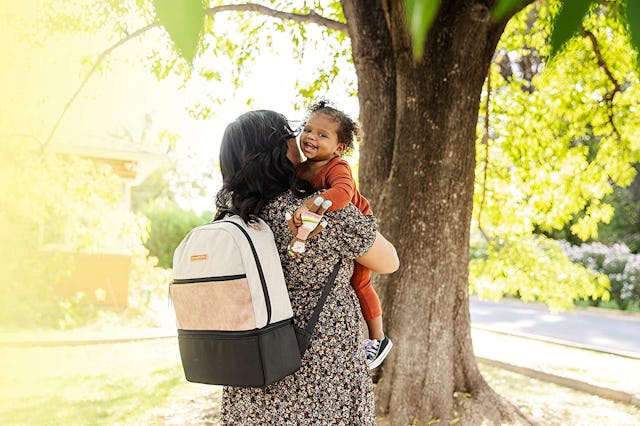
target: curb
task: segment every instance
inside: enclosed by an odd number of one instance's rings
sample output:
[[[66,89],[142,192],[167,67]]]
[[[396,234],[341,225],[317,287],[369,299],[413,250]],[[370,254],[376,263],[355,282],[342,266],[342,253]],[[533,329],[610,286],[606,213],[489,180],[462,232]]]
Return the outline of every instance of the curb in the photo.
[[[480,363],[509,371],[535,379],[556,384],[562,386],[591,394],[607,399],[640,407],[640,397],[630,393],[599,386],[569,378],[507,363],[486,358],[476,356],[476,360]]]
[[[518,332],[500,330],[493,327],[475,323],[472,323],[471,328],[482,330],[497,334],[522,338],[570,347],[602,353],[610,354],[622,357],[640,360],[640,354],[638,353],[607,348],[560,339],[550,337]]]
[[[148,336],[128,337],[101,339],[95,338],[83,339],[53,340],[26,340],[0,341],[0,348],[21,348],[44,347],[71,346],[81,346],[105,344],[127,343],[163,339],[174,339],[178,337],[175,335],[159,335],[155,336]]]
[[[558,314],[576,312],[580,312],[588,314],[592,316],[607,317],[640,321],[640,312],[631,311],[627,311],[589,306],[574,306],[572,310],[555,312]],[[521,300],[513,298],[503,298],[498,300],[482,299],[475,295],[471,295],[469,298],[470,302],[476,301],[479,302],[485,302],[513,306],[530,308],[552,313],[547,305],[541,302],[522,302]]]

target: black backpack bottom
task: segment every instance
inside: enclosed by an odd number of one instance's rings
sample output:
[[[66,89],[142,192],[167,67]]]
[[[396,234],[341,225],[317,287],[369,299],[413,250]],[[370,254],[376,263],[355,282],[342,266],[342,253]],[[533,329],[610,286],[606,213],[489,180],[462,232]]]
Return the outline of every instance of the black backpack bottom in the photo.
[[[244,331],[224,331],[178,330],[179,349],[186,380],[194,383],[248,387],[263,387],[275,382],[298,370],[301,365],[300,352],[292,318],[259,329]]]

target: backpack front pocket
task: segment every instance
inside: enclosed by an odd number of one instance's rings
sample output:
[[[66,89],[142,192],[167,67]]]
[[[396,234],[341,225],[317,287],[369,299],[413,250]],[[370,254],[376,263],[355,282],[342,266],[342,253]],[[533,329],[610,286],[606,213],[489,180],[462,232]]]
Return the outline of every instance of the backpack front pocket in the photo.
[[[178,328],[185,330],[251,330],[257,328],[250,290],[246,276],[240,276],[234,279],[227,279],[219,280],[212,278],[193,280],[176,280],[170,286],[170,292],[175,311]]]

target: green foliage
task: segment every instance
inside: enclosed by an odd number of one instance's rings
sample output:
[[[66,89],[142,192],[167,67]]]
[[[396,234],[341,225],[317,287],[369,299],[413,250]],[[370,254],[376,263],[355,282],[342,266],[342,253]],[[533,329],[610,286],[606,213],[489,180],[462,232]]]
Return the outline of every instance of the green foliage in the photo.
[[[211,119],[232,97],[236,101],[246,101],[248,108],[254,105],[253,98],[238,99],[241,90],[229,90],[230,87],[240,89],[256,70],[255,62],[267,52],[284,52],[305,65],[304,71],[297,76],[295,86],[299,91],[293,105],[300,108],[321,94],[330,97],[344,97],[345,93],[355,96],[358,87],[353,78],[353,65],[348,34],[319,25],[278,18],[247,10],[217,10],[227,2],[218,2],[199,7],[204,15],[196,51],[197,61],[184,56],[171,37],[151,38],[155,30],[144,32],[139,37],[152,49],[139,58],[159,80],[176,77],[185,81],[203,79],[207,81],[206,88],[195,97],[189,111],[195,119]],[[64,33],[86,33],[107,35],[113,47],[137,30],[158,24],[164,29],[164,18],[159,20],[153,0],[92,0],[88,8],[85,0],[56,0],[46,11],[45,25],[51,34]],[[261,0],[254,3],[277,12],[308,14],[313,11],[338,22],[344,22],[345,18],[339,0],[316,0],[299,3],[277,0]],[[188,15],[192,20],[199,12],[194,0],[184,1],[162,0],[171,8],[187,8],[184,3],[190,3]],[[192,37],[196,33],[193,26],[183,27],[175,26],[175,30],[188,28]],[[87,70],[95,63],[96,57],[89,57],[87,61]],[[101,68],[106,68],[112,55],[108,55]],[[320,58],[314,53],[319,51],[328,53]],[[96,48],[96,56],[102,52]],[[192,40],[188,46],[194,47]]]
[[[588,17],[588,12],[594,4],[599,4],[594,0],[573,0],[569,1],[565,0],[560,5],[560,10],[555,19],[550,37],[551,52],[550,56],[553,57],[559,52],[565,43],[581,30],[583,21]],[[608,14],[617,19],[626,23],[626,29],[631,43],[634,47],[637,53],[640,48],[640,3],[634,0],[620,0],[616,2],[611,2],[607,5],[596,7],[593,13],[600,14]]]
[[[633,253],[640,253],[640,175],[636,174],[634,181],[629,187],[622,187],[614,185],[613,192],[603,198],[602,204],[610,206],[614,213],[609,222],[598,224],[596,235],[588,240],[601,242],[607,245],[612,245],[619,242],[626,244]],[[583,211],[575,215],[562,229],[543,232],[550,238],[565,240],[573,244],[580,245],[583,241],[571,232],[572,227],[587,213]],[[640,164],[635,164],[635,170],[640,169]]]
[[[517,8],[522,2],[522,0],[497,0],[494,5],[492,11],[492,15],[495,20],[499,20],[507,16]]]
[[[564,243],[564,248],[570,259],[583,265],[590,270],[607,276],[610,282],[610,293],[611,297],[621,309],[626,310],[632,305],[640,302],[640,255],[632,253],[625,244],[615,244],[610,247],[597,242],[589,244],[583,244],[579,246],[572,246]],[[608,301],[594,296],[582,299],[591,301],[593,305],[598,306],[601,301]]]
[[[240,89],[256,69],[254,65],[265,52],[276,52],[282,49],[295,60],[305,64],[305,72],[298,75],[295,84],[298,94],[295,105],[300,108],[321,94],[329,96],[339,88],[342,96],[346,86],[348,92],[355,95],[356,85],[352,78],[353,68],[349,37],[342,32],[311,24],[279,19],[248,10],[207,14],[204,21],[204,30],[200,41],[199,60],[194,63],[194,74],[207,80],[209,90],[200,99],[196,99],[190,111],[193,117],[199,119],[210,119],[228,100],[224,94],[229,92],[229,86]],[[339,2],[327,0],[316,0],[299,5],[281,1],[265,0],[256,3],[279,12],[307,14],[312,10],[329,19],[344,23],[344,15]],[[168,55],[162,49],[152,53],[153,71],[160,79],[176,74],[187,81],[191,76],[191,70],[179,66],[184,63],[177,55]],[[318,51],[328,52],[320,59],[308,53]],[[245,101],[249,108],[254,106],[254,98],[248,97]]]
[[[636,175],[633,184],[627,188],[616,187],[611,195],[607,196],[604,201],[608,203],[614,208],[615,212],[613,217],[610,223],[600,227],[597,240],[606,244],[611,245],[617,242],[621,242],[625,244],[635,253],[640,253],[640,175]],[[640,168],[637,164],[636,169]]]
[[[566,42],[580,30],[582,22],[587,12],[595,0],[573,0],[567,1],[565,0],[562,4],[559,12],[554,22],[550,38],[551,51],[551,55],[556,54]]]
[[[173,252],[180,242],[192,228],[209,222],[212,219],[210,211],[199,215],[192,211],[183,210],[175,201],[158,199],[149,203],[141,209],[141,212],[149,218],[151,222],[149,237],[145,244],[151,255],[157,257],[159,267],[172,268]]]
[[[440,0],[405,0],[405,7],[407,24],[412,35],[412,45],[414,58],[419,59],[422,57],[425,42],[428,31],[431,26],[440,6]]]
[[[635,48],[637,55],[640,50],[640,2],[636,0],[626,0],[625,5],[625,16],[628,24],[628,28],[632,43]]]
[[[551,56],[554,57],[560,50],[581,28],[581,24],[587,16],[587,12],[596,1],[592,0],[564,0],[556,3],[560,5],[560,11],[556,16],[552,32],[550,36]],[[418,59],[422,57],[425,39],[440,6],[440,0],[405,0],[405,5],[407,26],[412,36],[412,47],[414,57]],[[618,0],[608,2],[608,9],[613,11],[621,19],[626,21],[628,25],[628,33],[636,52],[640,49],[640,2],[633,0]],[[493,5],[491,13],[494,20],[501,20],[507,17],[524,4],[523,0],[498,0]],[[619,5],[623,6],[625,13],[619,15]]]
[[[196,54],[204,21],[205,12],[201,0],[153,0],[155,11],[158,19],[171,38],[180,55],[190,64],[191,64]]]
[[[574,299],[592,297],[605,300],[608,298],[608,282],[606,276],[590,272],[583,267],[570,261],[556,241],[540,236],[493,240],[488,243],[478,237],[472,245],[470,267],[470,291],[485,299],[499,299],[506,295],[517,296],[524,301],[537,301],[545,303],[553,310],[563,310],[572,309]]]
[[[550,265],[557,271],[569,270],[570,265],[563,251],[545,249],[542,256],[539,237],[531,237],[532,233],[552,234],[570,224],[570,232],[582,241],[597,237],[599,225],[613,220],[614,210],[605,197],[613,192],[615,187],[629,186],[636,174],[635,164],[640,161],[640,143],[635,136],[640,132],[639,121],[632,118],[640,95],[640,86],[630,54],[632,50],[620,22],[607,14],[592,14],[584,22],[585,28],[593,33],[598,43],[599,57],[589,37],[573,38],[551,63],[544,64],[541,59],[549,54],[547,40],[552,20],[552,12],[543,5],[535,5],[516,16],[507,27],[498,47],[496,61],[491,70],[491,91],[489,97],[489,122],[485,124],[486,92],[481,105],[477,158],[473,229],[488,240],[486,251],[474,246],[487,256],[482,261],[472,260],[471,275],[472,288],[482,289],[495,282],[495,292],[542,300],[543,276],[551,280],[550,287],[562,282],[567,285],[563,291],[549,287],[556,300],[548,300],[558,307],[570,305],[571,301],[587,291],[600,292],[599,287],[573,273],[576,284],[556,278]],[[617,89],[598,63],[610,64],[610,73],[619,85]],[[476,290],[481,294],[488,294],[486,290]]]
[[[478,140],[475,218],[481,212],[480,225],[488,235],[525,235],[538,228],[544,231],[560,229],[578,213],[587,212],[571,230],[583,240],[596,234],[598,222],[611,220],[612,208],[601,200],[613,191],[613,185],[628,186],[637,172],[632,165],[640,160],[640,143],[635,136],[640,130],[640,123],[632,119],[640,91],[640,85],[629,56],[631,49],[619,24],[603,15],[592,16],[584,24],[597,36],[604,62],[617,65],[610,70],[622,89],[614,93],[609,77],[602,71],[588,37],[576,39],[544,71],[540,58],[546,55],[548,47],[545,42],[551,18],[547,10],[539,8],[537,22],[529,23],[529,11],[524,11],[508,27],[498,47],[499,55],[515,58],[492,66],[487,146]],[[484,121],[485,94],[480,114],[479,136],[487,134]],[[605,100],[613,96],[613,102]]]

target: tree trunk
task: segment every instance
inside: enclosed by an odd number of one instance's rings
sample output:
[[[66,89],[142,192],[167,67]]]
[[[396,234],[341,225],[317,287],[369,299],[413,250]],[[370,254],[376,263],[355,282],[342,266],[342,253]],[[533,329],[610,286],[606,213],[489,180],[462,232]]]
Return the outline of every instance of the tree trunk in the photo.
[[[382,299],[385,330],[394,342],[394,348],[380,370],[376,391],[378,415],[392,425],[426,424],[437,419],[444,422],[459,420],[461,424],[529,423],[516,408],[491,390],[479,373],[472,347],[468,298],[469,237],[474,185],[476,126],[480,96],[489,65],[505,23],[491,23],[488,7],[480,0],[444,1],[427,40],[423,59],[417,62],[412,59],[410,41],[404,22],[403,2],[391,1],[382,6],[368,0],[343,0],[343,8],[348,22],[359,85],[360,117],[364,139],[361,148],[361,177],[363,194],[370,198],[382,230],[396,245],[401,262],[400,270],[391,276],[377,277],[376,286]]]

